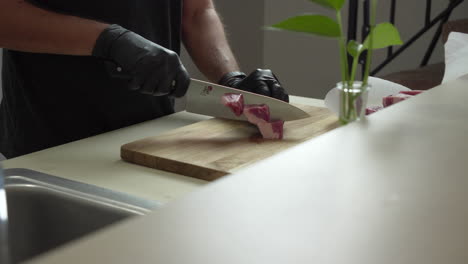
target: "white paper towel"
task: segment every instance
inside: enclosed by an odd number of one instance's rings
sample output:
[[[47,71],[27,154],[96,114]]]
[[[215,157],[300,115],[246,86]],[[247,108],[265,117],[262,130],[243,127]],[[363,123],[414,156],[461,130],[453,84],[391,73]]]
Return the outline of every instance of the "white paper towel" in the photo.
[[[375,77],[369,77],[368,81],[372,88],[369,90],[367,106],[382,106],[382,98],[390,95],[399,93],[401,91],[407,91],[412,90],[406,87],[399,84]],[[324,101],[327,108],[331,110],[338,115],[339,111],[339,92],[337,88],[334,88],[327,93]]]
[[[457,32],[451,32],[445,45],[445,70],[444,77],[442,83],[445,83],[456,79],[468,73],[468,34]]]
[[[442,83],[445,83],[456,79],[468,74],[468,34],[457,32],[451,32],[445,45],[445,71]],[[369,93],[368,106],[382,106],[382,98],[389,95],[398,93],[398,92],[410,89],[402,85],[374,77],[370,77],[368,82],[372,85]],[[325,104],[329,109],[338,114],[339,110],[339,91],[335,88],[328,92],[325,98]]]

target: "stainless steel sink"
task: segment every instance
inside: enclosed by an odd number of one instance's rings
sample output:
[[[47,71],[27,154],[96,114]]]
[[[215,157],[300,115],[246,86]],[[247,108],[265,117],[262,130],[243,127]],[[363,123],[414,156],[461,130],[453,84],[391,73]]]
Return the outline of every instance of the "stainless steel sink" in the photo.
[[[99,187],[76,182],[25,169],[6,169],[5,174],[5,183],[7,196],[9,219],[9,234],[11,253],[14,264],[26,260],[71,241],[127,218],[145,214],[158,207],[158,202],[145,200]]]

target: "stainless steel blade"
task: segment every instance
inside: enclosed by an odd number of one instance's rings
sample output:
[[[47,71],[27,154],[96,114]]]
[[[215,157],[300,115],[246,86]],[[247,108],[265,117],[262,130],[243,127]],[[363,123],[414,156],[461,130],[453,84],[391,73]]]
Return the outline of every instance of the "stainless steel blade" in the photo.
[[[187,102],[186,111],[194,113],[224,118],[239,120],[246,120],[246,118],[242,115],[238,117],[227,107],[222,104],[221,99],[222,96],[227,93],[232,93],[243,94],[245,104],[265,104],[269,106],[271,119],[289,121],[301,119],[309,117],[309,114],[297,107],[285,102],[269,97],[236,89],[218,85],[211,83],[193,79],[192,80],[186,96]]]

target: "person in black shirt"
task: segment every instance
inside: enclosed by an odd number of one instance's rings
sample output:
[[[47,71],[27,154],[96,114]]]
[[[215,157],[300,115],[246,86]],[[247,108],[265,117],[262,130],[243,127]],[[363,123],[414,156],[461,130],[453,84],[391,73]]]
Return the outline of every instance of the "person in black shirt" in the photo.
[[[0,106],[0,152],[10,158],[84,138],[173,113],[174,97],[184,96],[190,82],[189,75],[179,59],[180,46],[183,42],[196,65],[210,81],[288,101],[288,95],[271,71],[259,69],[247,76],[241,72],[226,39],[223,27],[211,0],[82,0],[78,1],[46,0],[25,1],[21,0],[5,0],[0,2],[0,47],[4,47],[3,66],[3,99]]]

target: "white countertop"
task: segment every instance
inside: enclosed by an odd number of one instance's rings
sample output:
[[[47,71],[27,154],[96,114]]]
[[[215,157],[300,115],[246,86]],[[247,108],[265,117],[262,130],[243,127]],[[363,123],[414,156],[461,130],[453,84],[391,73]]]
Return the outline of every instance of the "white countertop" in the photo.
[[[45,150],[1,162],[5,168],[26,168],[61,177],[123,192],[148,199],[156,200],[163,203],[184,195],[206,184],[205,181],[128,163],[121,160],[120,155],[120,146],[133,141],[160,134],[173,129],[210,118],[210,117],[188,113],[184,111],[168,116],[85,139]],[[324,106],[322,100],[291,96],[291,102],[317,106]]]
[[[468,75],[462,80],[454,81],[372,115],[367,122],[354,123],[332,131],[199,189],[146,216],[126,222],[35,260],[31,263],[162,263],[166,264],[201,263],[259,263],[382,264],[415,264],[468,263],[468,103]]]

